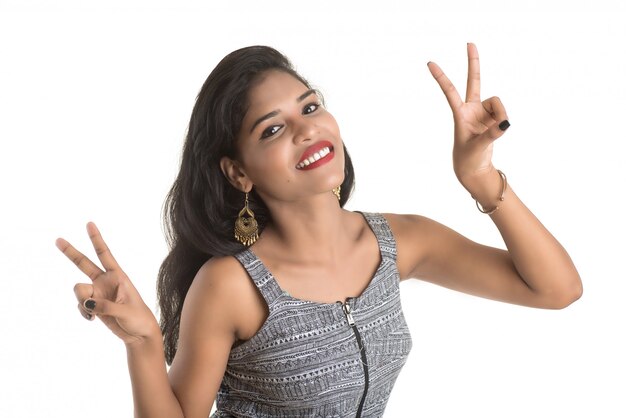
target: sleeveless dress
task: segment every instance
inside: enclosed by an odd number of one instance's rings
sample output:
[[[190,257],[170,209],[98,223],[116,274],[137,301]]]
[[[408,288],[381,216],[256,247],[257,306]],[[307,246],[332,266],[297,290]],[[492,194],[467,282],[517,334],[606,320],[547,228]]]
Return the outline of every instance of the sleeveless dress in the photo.
[[[269,313],[266,321],[254,336],[231,349],[225,373],[216,399],[217,411],[211,417],[381,417],[396,379],[410,352],[412,341],[402,310],[399,291],[399,275],[396,264],[396,243],[386,219],[379,213],[361,212],[377,239],[381,256],[380,265],[362,295],[333,303],[320,303],[297,299],[282,290],[271,273],[249,248],[234,255],[247,271],[268,305]]]

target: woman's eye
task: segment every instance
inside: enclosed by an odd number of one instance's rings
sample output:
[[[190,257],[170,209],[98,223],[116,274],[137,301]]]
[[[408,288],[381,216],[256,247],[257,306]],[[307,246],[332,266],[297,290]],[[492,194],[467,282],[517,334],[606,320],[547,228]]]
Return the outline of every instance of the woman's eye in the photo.
[[[303,114],[309,114],[315,112],[320,106],[320,104],[318,103],[310,103],[305,106],[303,110]]]
[[[278,132],[282,127],[279,125],[273,125],[264,130],[261,135],[261,138],[267,138],[272,136]]]

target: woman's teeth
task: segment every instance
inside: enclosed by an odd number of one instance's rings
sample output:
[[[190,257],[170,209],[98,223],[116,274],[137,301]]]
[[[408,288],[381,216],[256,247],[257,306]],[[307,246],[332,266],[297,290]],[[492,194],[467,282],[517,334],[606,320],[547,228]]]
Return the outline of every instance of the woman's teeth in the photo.
[[[295,167],[300,169],[301,168],[305,167],[322,158],[330,153],[330,149],[329,147],[325,147],[308,158],[299,163],[299,164]]]

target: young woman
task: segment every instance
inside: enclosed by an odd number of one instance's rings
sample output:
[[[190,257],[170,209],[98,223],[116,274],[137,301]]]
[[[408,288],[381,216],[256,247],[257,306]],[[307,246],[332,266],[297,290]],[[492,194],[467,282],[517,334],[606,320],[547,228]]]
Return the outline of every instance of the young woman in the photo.
[[[126,345],[137,417],[207,417],[216,398],[216,417],[310,416],[315,417],[381,417],[393,384],[412,346],[400,304],[399,281],[414,277],[477,296],[538,308],[561,309],[581,297],[582,287],[578,273],[565,250],[522,203],[511,188],[504,173],[491,164],[493,142],[510,126],[504,107],[497,97],[481,101],[478,50],[468,43],[468,82],[465,102],[437,64],[427,64],[451,106],[455,125],[453,156],[455,175],[476,201],[477,209],[489,215],[502,235],[508,251],[477,244],[442,225],[423,216],[353,212],[342,209],[352,190],[355,173],[335,119],[324,107],[321,97],[293,68],[285,57],[270,47],[245,47],[226,56],[208,77],[199,94],[191,118],[179,174],[167,198],[165,211],[170,253],[161,266],[158,282],[161,327],[112,255],[93,222],[86,226],[103,269],[60,238],[56,244],[93,282],[74,286],[80,312],[88,319],[100,318]]]

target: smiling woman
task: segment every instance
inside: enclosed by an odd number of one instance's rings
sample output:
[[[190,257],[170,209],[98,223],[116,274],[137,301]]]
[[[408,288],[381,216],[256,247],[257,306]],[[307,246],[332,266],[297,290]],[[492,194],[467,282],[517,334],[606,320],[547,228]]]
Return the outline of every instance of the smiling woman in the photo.
[[[466,293],[525,306],[560,310],[581,296],[581,281],[569,255],[517,197],[503,172],[491,165],[493,144],[509,127],[507,112],[497,97],[481,101],[479,61],[476,46],[468,44],[468,87],[465,101],[437,64],[429,63],[429,69],[447,98],[455,118],[454,171],[461,184],[471,193],[480,211],[489,215],[505,241],[507,250],[483,246],[423,216],[348,211],[343,208],[353,189],[354,170],[335,118],[324,108],[321,96],[294,70],[286,57],[270,47],[256,46],[233,51],[218,64],[202,87],[192,113],[178,176],[168,195],[164,212],[170,251],[159,272],[158,291],[161,313],[160,326],[112,255],[94,224],[87,228],[103,270],[61,238],[57,245],[93,282],[75,286],[80,312],[88,319],[100,318],[126,345],[136,413],[139,417],[206,417],[217,400],[216,417],[256,417],[285,416],[382,417],[392,389],[413,345],[400,303],[400,281],[415,277]]]
[[[256,193],[268,207],[274,205],[273,197],[277,197],[280,201],[298,199],[316,192],[322,194],[342,184],[344,176],[344,154],[338,126],[332,115],[321,105],[319,97],[301,81],[290,74],[279,70],[270,70],[259,78],[249,92],[249,108],[243,119],[237,142],[237,158],[222,157],[221,168],[234,187],[248,193],[254,184]],[[319,153],[325,148],[329,151],[323,159]],[[347,196],[349,186],[345,185],[344,190]]]

